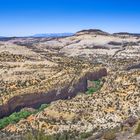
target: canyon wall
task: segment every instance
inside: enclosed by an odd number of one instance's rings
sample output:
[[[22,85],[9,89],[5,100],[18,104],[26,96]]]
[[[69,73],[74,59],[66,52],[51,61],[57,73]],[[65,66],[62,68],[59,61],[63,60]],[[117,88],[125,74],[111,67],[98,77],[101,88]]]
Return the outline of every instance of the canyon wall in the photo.
[[[73,85],[66,85],[66,86],[59,89],[55,89],[50,91],[46,93],[33,93],[16,96],[12,98],[5,104],[0,106],[0,118],[7,116],[16,111],[18,111],[23,108],[26,107],[38,108],[41,104],[48,104],[52,102],[57,100],[62,99],[62,100],[71,98],[75,96],[79,92],[83,92],[87,91],[87,80],[97,80],[103,77],[103,76],[107,76],[107,70],[104,68],[96,72],[88,73],[83,77],[78,80],[78,82]]]

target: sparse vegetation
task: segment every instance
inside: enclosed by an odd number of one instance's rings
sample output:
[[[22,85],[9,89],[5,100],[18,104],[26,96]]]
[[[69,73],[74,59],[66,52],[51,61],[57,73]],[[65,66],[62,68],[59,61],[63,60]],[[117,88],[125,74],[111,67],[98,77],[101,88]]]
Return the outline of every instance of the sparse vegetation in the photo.
[[[54,140],[54,136],[47,136],[42,132],[37,132],[36,134],[35,132],[35,136],[33,133],[30,133],[26,134],[24,138],[22,139],[27,140]]]
[[[90,137],[91,135],[92,137],[92,132],[87,132],[79,134],[77,132],[73,132],[65,131],[62,133],[55,134],[51,135],[46,135],[42,132],[44,131],[38,131],[34,130],[33,132],[29,132],[28,135],[27,133],[23,139],[24,140],[83,140]]]
[[[93,135],[93,132],[84,132],[80,134],[80,138],[83,139],[89,138],[89,137]]]
[[[26,57],[22,55],[16,55],[18,54],[14,55],[16,54],[12,54],[8,51],[3,51],[5,52],[1,52],[0,55],[0,61],[3,62],[3,61],[6,62],[24,62],[24,61],[28,59]]]
[[[46,135],[42,132],[44,131],[38,131],[34,130],[33,132],[29,132],[28,135],[27,133],[23,139],[26,140],[72,140],[72,136],[69,134],[71,133],[65,132],[61,134],[59,133],[60,134]],[[74,138],[73,140],[75,140]]]

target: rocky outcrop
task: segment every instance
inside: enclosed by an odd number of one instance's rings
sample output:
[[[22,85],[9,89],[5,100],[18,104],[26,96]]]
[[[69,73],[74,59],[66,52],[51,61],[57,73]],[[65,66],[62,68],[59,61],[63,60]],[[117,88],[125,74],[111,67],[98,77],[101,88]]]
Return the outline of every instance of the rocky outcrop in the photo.
[[[140,69],[140,64],[136,64],[136,65],[129,66],[127,69],[127,70],[136,69]]]
[[[122,42],[111,41],[107,44],[111,45],[116,46],[121,46],[122,44]]]
[[[7,103],[8,104],[2,105],[0,107],[0,118],[7,116],[16,111],[18,111],[23,108],[26,107],[31,107],[36,108],[40,106],[40,105],[45,103],[48,104],[54,101],[61,99],[66,99],[74,97],[79,92],[85,92],[87,89],[87,80],[96,80],[102,78],[102,77],[107,75],[107,70],[104,68],[96,72],[90,73],[88,73],[83,77],[78,80],[78,82],[73,85],[66,85],[66,86],[59,89],[55,89],[50,91],[47,93],[35,93],[16,96],[10,99]]]

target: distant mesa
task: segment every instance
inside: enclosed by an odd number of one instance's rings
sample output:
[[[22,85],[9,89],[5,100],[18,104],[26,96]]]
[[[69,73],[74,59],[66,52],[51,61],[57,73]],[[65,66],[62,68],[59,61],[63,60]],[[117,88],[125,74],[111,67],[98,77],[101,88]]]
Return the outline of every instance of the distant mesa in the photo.
[[[1,41],[7,41],[18,38],[16,37],[2,37],[1,35],[0,40]]]
[[[118,32],[120,33],[115,33],[112,35],[121,36],[136,36],[140,37],[140,34],[138,33],[134,33],[122,32]]]
[[[82,30],[77,32],[75,35],[80,35],[89,34],[93,35],[91,34],[96,35],[106,35],[104,36],[109,35],[122,36],[133,36],[140,37],[140,34],[139,33],[135,33],[121,32],[111,34],[107,32],[103,31],[99,29],[88,29],[86,30]]]
[[[4,36],[0,36],[0,38],[6,38]]]
[[[97,29],[90,29],[86,30],[82,30],[77,32],[76,35],[89,34],[102,35],[110,35],[110,34],[101,30]]]

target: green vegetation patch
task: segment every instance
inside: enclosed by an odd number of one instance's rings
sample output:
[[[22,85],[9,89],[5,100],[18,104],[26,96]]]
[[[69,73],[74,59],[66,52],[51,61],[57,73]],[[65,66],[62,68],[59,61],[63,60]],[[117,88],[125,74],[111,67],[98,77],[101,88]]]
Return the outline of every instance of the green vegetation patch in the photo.
[[[6,117],[0,120],[0,129],[2,129],[8,125],[11,124],[19,122],[21,119],[26,118],[31,115],[31,113],[27,111],[19,111],[21,112],[16,112],[12,114],[8,117]]]
[[[35,114],[39,112],[44,110],[44,109],[48,107],[48,104],[42,104],[40,107],[40,108],[33,112],[27,111],[23,111],[23,110],[19,112],[15,112],[10,115],[11,116],[5,117],[2,119],[0,119],[0,129],[2,129],[9,125],[9,124],[13,124],[18,122],[22,119],[25,119],[29,116],[33,114]]]
[[[95,84],[95,87],[88,88],[87,92],[85,93],[88,94],[92,94],[98,91],[101,87],[101,80],[93,80],[95,81],[91,81]]]
[[[38,110],[39,111],[37,112],[42,111],[50,105],[47,104],[42,104]]]

